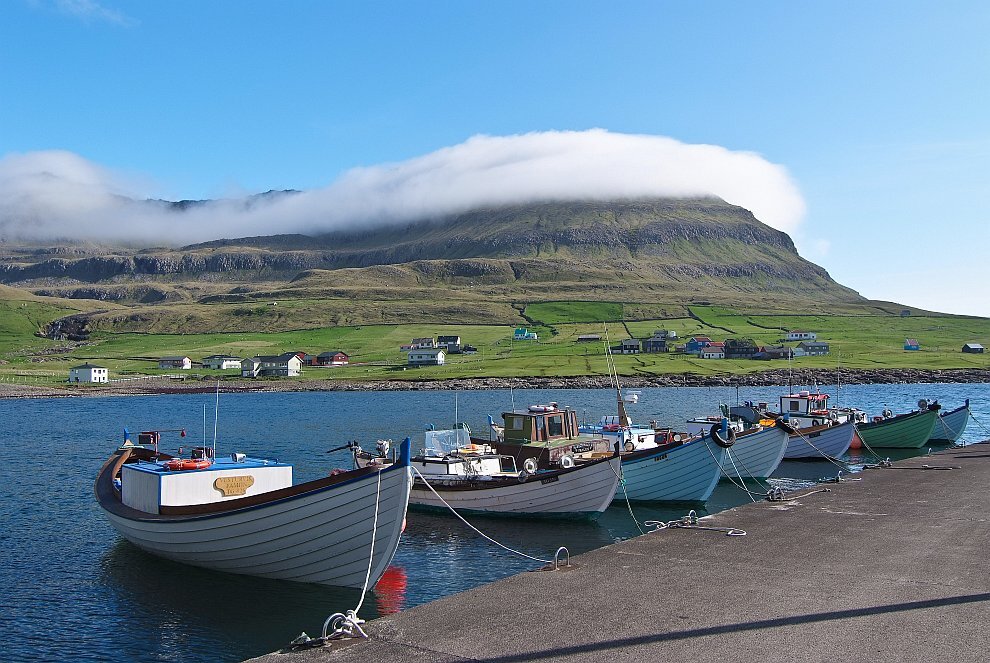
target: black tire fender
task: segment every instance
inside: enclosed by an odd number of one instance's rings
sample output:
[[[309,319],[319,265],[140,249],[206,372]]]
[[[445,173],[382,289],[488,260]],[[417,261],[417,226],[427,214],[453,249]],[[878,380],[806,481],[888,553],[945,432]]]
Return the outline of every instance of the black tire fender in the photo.
[[[715,423],[710,430],[710,435],[717,445],[724,448],[729,448],[736,442],[736,434],[732,427],[728,428],[727,439],[722,436],[722,425],[719,423]]]

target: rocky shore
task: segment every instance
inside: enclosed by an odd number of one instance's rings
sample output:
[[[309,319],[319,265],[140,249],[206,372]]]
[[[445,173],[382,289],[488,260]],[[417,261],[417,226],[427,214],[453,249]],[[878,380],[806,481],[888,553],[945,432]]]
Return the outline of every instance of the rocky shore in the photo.
[[[285,379],[259,380],[230,379],[221,381],[220,390],[225,393],[253,392],[366,391],[411,391],[513,389],[584,389],[607,388],[611,383],[607,375],[567,377],[461,378],[443,380],[394,380],[360,381],[336,379]],[[68,385],[50,386],[40,385],[0,384],[0,398],[40,398],[91,397],[212,392],[217,388],[214,379],[191,377],[183,380],[168,379],[92,385]],[[718,375],[674,374],[650,376],[623,376],[620,381],[625,388],[703,386],[735,387],[787,385],[789,378],[792,385],[830,385],[836,383],[835,371],[804,369],[800,370],[774,370],[742,375]],[[979,383],[990,382],[990,369],[957,369],[935,370],[911,369],[844,369],[840,372],[842,384]]]

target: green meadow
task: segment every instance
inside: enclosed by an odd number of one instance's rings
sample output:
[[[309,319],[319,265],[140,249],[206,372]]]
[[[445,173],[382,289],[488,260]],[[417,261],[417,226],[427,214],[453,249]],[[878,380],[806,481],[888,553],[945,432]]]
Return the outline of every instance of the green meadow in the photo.
[[[581,334],[598,334],[615,344],[623,338],[648,338],[657,328],[676,332],[682,342],[691,336],[705,335],[719,341],[729,337],[750,338],[760,344],[777,343],[789,329],[813,331],[832,348],[829,356],[795,358],[793,367],[826,368],[920,368],[925,369],[990,368],[990,355],[961,354],[962,344],[974,341],[990,347],[990,319],[955,316],[829,315],[792,315],[711,306],[667,307],[674,317],[630,320],[626,310],[631,304],[595,302],[553,302],[528,304],[524,310],[526,317],[539,323],[528,327],[539,335],[539,341],[514,341],[511,336],[516,325],[418,324],[335,326],[295,331],[176,334],[94,332],[87,343],[74,344],[40,338],[34,333],[49,320],[76,312],[60,302],[0,300],[0,381],[57,384],[65,381],[69,367],[88,361],[109,367],[112,379],[177,373],[175,369],[158,370],[157,358],[170,355],[187,355],[195,362],[212,353],[243,357],[298,351],[314,354],[339,349],[351,355],[351,366],[339,368],[305,368],[302,377],[292,379],[401,380],[502,377],[560,377],[607,374],[603,342],[578,342]],[[782,363],[745,360],[704,360],[676,353],[615,356],[615,363],[621,375],[694,374],[744,374],[781,367]],[[443,367],[409,368],[402,347],[414,337],[456,335],[479,351],[472,355],[449,355]],[[187,375],[235,377],[238,371],[217,372],[194,367]],[[919,339],[921,351],[903,351],[905,338]]]

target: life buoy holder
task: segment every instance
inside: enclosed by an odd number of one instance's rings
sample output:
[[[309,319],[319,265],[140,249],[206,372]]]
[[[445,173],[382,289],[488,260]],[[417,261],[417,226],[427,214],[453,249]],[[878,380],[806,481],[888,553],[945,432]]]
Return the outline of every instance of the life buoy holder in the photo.
[[[727,437],[723,438],[721,430],[721,423],[712,424],[710,431],[710,435],[717,445],[724,448],[729,448],[736,442],[736,434],[733,428],[729,427],[727,430]]]
[[[565,454],[559,459],[559,463],[562,468],[567,469],[573,468],[575,465],[575,460],[571,455]]]
[[[883,418],[892,418],[893,414],[891,410],[889,409],[883,409],[882,414]]]
[[[537,460],[531,457],[524,460],[523,464],[523,468],[528,474],[532,474],[536,472],[538,468]]]
[[[169,460],[165,462],[165,467],[170,470],[175,471],[195,470],[206,469],[212,465],[212,461],[206,458],[194,459],[180,459],[179,458]]]
[[[635,450],[635,446],[633,442],[629,441],[627,441],[624,445],[624,450],[627,452],[631,452]]]

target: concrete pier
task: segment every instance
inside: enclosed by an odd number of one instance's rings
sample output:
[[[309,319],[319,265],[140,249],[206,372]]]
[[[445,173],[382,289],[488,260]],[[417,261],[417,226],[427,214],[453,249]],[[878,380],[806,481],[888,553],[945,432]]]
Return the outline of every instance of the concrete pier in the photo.
[[[575,557],[569,570],[524,573],[368,623],[369,640],[330,644],[321,648],[270,654],[254,660],[275,663],[384,661],[405,662],[489,661],[501,663],[552,661],[639,663],[646,661],[990,661],[990,446],[981,444],[897,462],[892,469],[869,469],[838,484],[824,484],[784,501],[750,504],[701,519],[700,525],[741,528],[746,537],[698,529],[666,529]]]

